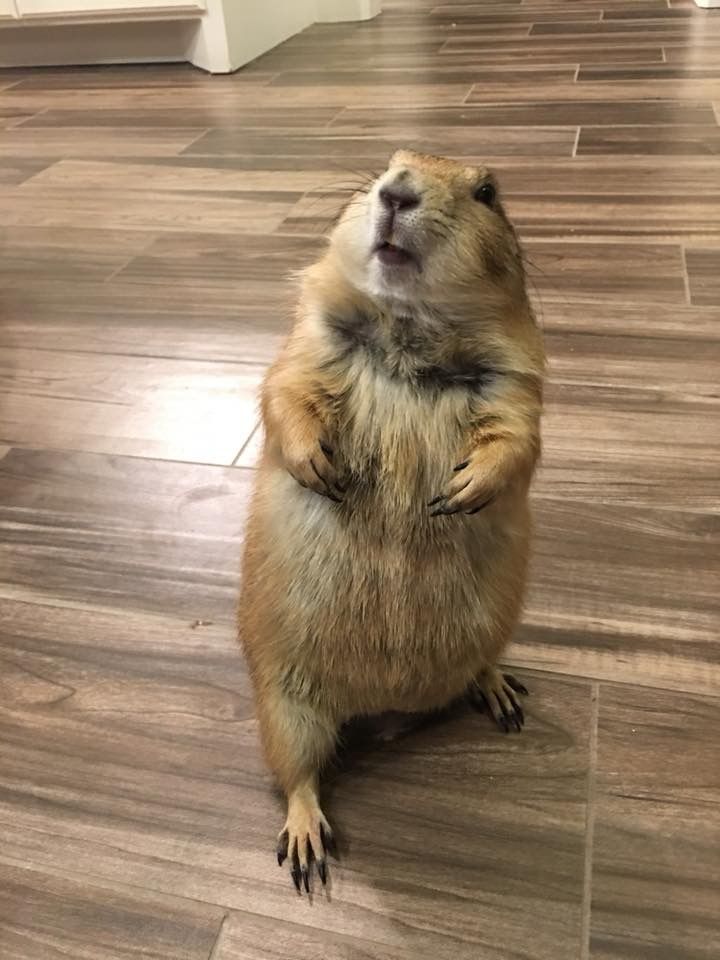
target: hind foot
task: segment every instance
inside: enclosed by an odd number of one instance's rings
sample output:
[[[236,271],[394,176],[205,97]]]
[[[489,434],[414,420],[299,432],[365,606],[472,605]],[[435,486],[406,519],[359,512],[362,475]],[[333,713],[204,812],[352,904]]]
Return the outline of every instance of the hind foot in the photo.
[[[529,695],[525,686],[509,674],[504,674],[498,669],[494,667],[484,671],[472,685],[467,693],[473,706],[481,712],[489,712],[499,727],[507,734],[512,726],[519,733],[524,723],[524,714],[521,706],[517,699],[516,694]]]
[[[290,796],[286,824],[278,839],[277,853],[278,863],[280,867],[288,858],[291,878],[299,894],[304,889],[306,893],[310,894],[310,878],[314,862],[323,887],[327,882],[328,871],[327,862],[327,854],[333,852],[334,846],[332,831],[316,800],[314,792],[298,790]]]

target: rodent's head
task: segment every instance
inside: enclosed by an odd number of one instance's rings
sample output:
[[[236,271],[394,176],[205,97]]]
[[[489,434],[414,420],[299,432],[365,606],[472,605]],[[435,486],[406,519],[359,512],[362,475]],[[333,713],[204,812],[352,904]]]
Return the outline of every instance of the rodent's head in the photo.
[[[332,235],[331,244],[348,279],[358,288],[373,297],[410,304],[437,301],[469,289],[491,288],[511,296],[524,296],[524,274],[520,250],[514,231],[501,205],[496,181],[486,168],[465,165],[453,160],[400,151],[393,156],[387,169],[366,192],[355,196],[344,211]]]

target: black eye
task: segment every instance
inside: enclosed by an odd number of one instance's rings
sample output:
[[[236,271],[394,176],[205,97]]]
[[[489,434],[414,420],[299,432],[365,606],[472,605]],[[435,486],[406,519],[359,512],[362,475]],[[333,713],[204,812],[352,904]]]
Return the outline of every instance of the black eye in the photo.
[[[490,207],[494,203],[496,196],[496,190],[492,183],[486,183],[478,186],[474,193],[474,199],[479,202]]]

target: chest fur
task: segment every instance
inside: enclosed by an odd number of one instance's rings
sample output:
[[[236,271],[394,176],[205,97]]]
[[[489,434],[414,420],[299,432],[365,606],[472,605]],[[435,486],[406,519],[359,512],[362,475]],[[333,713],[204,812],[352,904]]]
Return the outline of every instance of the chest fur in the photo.
[[[398,506],[417,501],[417,497],[444,485],[451,475],[453,465],[461,458],[473,407],[473,394],[465,387],[453,385],[442,389],[421,384],[399,377],[390,376],[369,358],[358,352],[347,366],[344,389],[338,403],[339,443],[345,465],[357,480],[386,495]]]

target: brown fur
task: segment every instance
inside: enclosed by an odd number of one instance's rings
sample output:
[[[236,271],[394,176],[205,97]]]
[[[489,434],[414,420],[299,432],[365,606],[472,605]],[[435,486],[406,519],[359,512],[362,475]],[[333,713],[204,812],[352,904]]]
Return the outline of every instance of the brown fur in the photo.
[[[247,529],[240,617],[241,634],[257,696],[259,722],[268,760],[290,802],[286,837],[302,868],[307,837],[318,857],[323,856],[319,825],[328,830],[317,800],[317,773],[333,750],[339,724],[355,715],[387,711],[423,711],[443,706],[494,669],[518,619],[524,587],[530,525],[527,492],[540,448],[539,430],[543,366],[542,341],[529,307],[519,246],[498,200],[489,211],[472,199],[472,186],[488,172],[440,159],[404,153],[394,156],[388,176],[410,180],[422,194],[422,212],[411,226],[428,252],[425,271],[411,290],[378,292],[359,251],[367,246],[366,233],[378,217],[377,186],[352,201],[337,226],[325,256],[304,274],[296,323],[286,345],[267,376],[261,396],[266,437]],[[442,492],[445,515],[433,516],[428,504]]]

